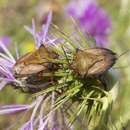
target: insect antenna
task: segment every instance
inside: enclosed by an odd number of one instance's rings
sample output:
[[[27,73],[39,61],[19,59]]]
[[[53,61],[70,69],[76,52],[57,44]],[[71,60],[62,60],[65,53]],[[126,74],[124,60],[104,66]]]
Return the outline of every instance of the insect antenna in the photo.
[[[119,55],[118,58],[122,57],[123,56],[129,52],[130,52],[130,48],[129,50],[127,50]]]
[[[129,65],[125,66],[118,66],[112,68],[114,69],[124,69],[129,67]]]
[[[126,51],[122,53],[118,56],[117,55],[117,59],[121,58],[123,56],[129,52],[130,52],[130,50],[126,50]],[[127,66],[118,66],[112,68],[114,69],[124,69],[129,67],[129,65],[125,65]]]

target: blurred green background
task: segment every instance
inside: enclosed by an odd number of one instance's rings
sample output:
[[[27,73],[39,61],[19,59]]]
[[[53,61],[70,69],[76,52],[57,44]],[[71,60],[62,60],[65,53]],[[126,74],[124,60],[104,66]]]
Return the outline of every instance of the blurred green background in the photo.
[[[59,26],[63,26],[66,25],[67,20],[64,16],[64,9],[65,5],[70,1],[68,0],[16,0],[10,1],[12,0],[0,0],[0,37],[5,36],[9,36],[11,40],[11,44],[8,46],[14,55],[14,47],[13,43],[17,43],[21,54],[26,53],[34,48],[33,42],[34,42],[30,34],[24,29],[24,25],[31,25],[32,18],[36,19],[37,27],[40,27],[44,17],[48,12],[50,5],[54,11],[53,18],[53,22]],[[109,47],[118,54],[120,54],[124,52],[130,48],[130,0],[98,0],[99,5],[105,9],[110,16],[112,20],[112,28],[111,33],[109,39]],[[119,74],[118,78],[119,82],[118,94],[113,106],[112,119],[113,117],[112,123],[118,125],[120,129],[123,125],[126,130],[130,130],[130,73],[130,65],[129,67],[130,61],[130,51],[122,57],[120,57],[115,66],[118,67]],[[28,95],[22,93],[16,90],[11,87],[5,87],[0,93],[0,105],[8,104],[23,103],[27,103]],[[8,116],[0,116],[0,130],[4,130],[5,126],[7,127],[12,122],[14,122],[17,116],[16,115],[12,116],[6,117]],[[28,99],[28,101],[32,99]]]

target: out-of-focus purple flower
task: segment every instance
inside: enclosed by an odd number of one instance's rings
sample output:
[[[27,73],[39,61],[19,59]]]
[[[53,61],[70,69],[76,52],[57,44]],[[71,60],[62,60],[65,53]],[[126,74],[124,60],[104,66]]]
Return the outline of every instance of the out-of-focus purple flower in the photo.
[[[10,38],[7,36],[2,36],[4,37],[0,37],[0,41],[5,45],[7,46],[10,42]]]
[[[97,45],[101,46],[106,44],[108,35],[110,31],[111,27],[111,22],[110,18],[105,11],[100,7],[97,4],[94,0],[72,0],[67,7],[67,10],[68,14],[77,19],[78,19],[79,22],[81,27],[82,27],[83,31],[89,33],[95,38]]]

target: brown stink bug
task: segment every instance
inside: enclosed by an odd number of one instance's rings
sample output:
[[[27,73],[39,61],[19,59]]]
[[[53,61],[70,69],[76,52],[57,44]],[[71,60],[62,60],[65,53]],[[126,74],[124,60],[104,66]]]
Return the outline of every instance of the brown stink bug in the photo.
[[[102,74],[111,68],[115,63],[117,59],[117,54],[112,51],[108,49],[104,48],[90,48],[92,49],[87,49],[83,50],[77,49],[77,50],[72,63],[71,66],[72,69],[79,74],[84,77],[84,76],[88,76],[89,78],[89,76],[98,75]]]

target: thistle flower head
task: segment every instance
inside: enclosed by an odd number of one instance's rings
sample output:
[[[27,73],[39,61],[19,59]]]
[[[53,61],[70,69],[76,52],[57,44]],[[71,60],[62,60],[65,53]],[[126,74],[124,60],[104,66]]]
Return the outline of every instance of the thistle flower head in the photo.
[[[27,111],[33,109],[30,119],[28,119],[28,121],[21,126],[20,130],[24,130],[27,129],[32,130],[35,128],[37,128],[39,130],[44,130],[51,129],[53,130],[68,129],[66,124],[67,120],[63,112],[59,111],[58,113],[62,114],[62,121],[59,123],[58,123],[56,111],[58,110],[53,110],[54,105],[55,101],[55,95],[53,91],[52,94],[46,94],[46,93],[36,97],[33,102],[33,103],[29,105],[25,104],[27,105],[20,104],[22,105],[15,105],[17,104],[1,106],[0,109],[0,114],[14,114],[18,112]],[[2,87],[6,86],[7,83],[10,84],[17,86],[18,88],[23,87],[27,88],[26,84],[23,82],[24,78],[16,78],[13,72],[13,68],[17,62],[12,55],[5,45],[2,43],[1,42],[0,46],[4,53],[0,53],[0,60],[1,60],[0,64],[0,68],[1,88],[2,90]],[[51,20],[52,13],[50,12],[48,16],[47,22],[46,25],[43,25],[41,30],[40,32],[36,32],[34,20],[32,23],[32,28],[30,28],[26,26],[25,28],[32,34],[35,41],[35,44],[37,49],[43,44],[52,44],[56,42],[58,40],[56,39],[50,39],[50,36],[48,36],[48,30]],[[43,82],[42,87],[44,86],[44,83]],[[37,87],[37,85],[34,86]],[[48,109],[47,107],[48,105]]]
[[[14,82],[18,81],[21,83],[18,87],[22,84],[25,88],[33,90],[34,88],[33,95],[34,98],[32,104],[26,105],[14,105],[2,107],[0,109],[0,114],[5,114],[12,113],[20,111],[27,111],[32,109],[31,114],[27,121],[20,129],[21,130],[29,129],[30,130],[36,129],[41,130],[72,130],[75,128],[74,123],[75,122],[80,125],[80,128],[84,129],[89,128],[89,125],[97,119],[96,126],[100,122],[108,120],[108,118],[105,120],[106,115],[111,108],[112,100],[111,95],[106,87],[107,87],[105,80],[101,79],[108,71],[115,62],[116,58],[116,54],[111,51],[107,49],[100,48],[96,48],[96,51],[92,51],[92,49],[88,49],[87,41],[83,39],[79,46],[78,42],[73,41],[70,37],[56,26],[53,26],[57,33],[60,38],[54,38],[54,36],[47,34],[48,30],[51,20],[51,11],[48,16],[47,22],[45,26],[42,26],[41,32],[37,33],[35,27],[34,21],[33,20],[32,28],[24,27],[33,35],[35,42],[37,50],[29,54],[31,61],[26,61],[26,64],[20,60],[19,64],[23,63],[25,68],[24,71],[27,74],[21,76],[20,72],[17,78],[12,72],[15,63],[17,63],[4,45],[3,47],[7,56],[1,54],[3,60],[10,63],[10,66],[0,65],[3,67],[0,71],[2,74],[2,79],[10,79]],[[39,70],[34,73],[30,74],[30,68],[34,71],[35,69],[35,65],[45,68],[40,71]],[[81,121],[80,114],[85,110],[85,121]],[[80,71],[84,70],[85,67],[85,74],[81,75]],[[94,75],[88,75],[90,70],[90,68]],[[41,44],[45,45],[46,44],[50,44],[48,45],[42,48],[41,49]],[[83,36],[79,29],[77,33]],[[3,68],[8,70],[8,72],[3,72]],[[99,65],[103,65],[104,69],[97,66]],[[12,60],[10,62],[9,56]],[[79,50],[82,54],[81,53],[77,53]],[[82,47],[85,50],[81,50]],[[26,83],[31,83],[29,85]],[[85,57],[85,60],[82,58]],[[10,72],[10,75],[7,73]],[[86,56],[85,54],[89,54]],[[36,61],[33,59],[37,59]],[[85,61],[87,58],[87,62]],[[33,69],[30,67],[34,67]],[[106,60],[107,64],[105,62]]]

